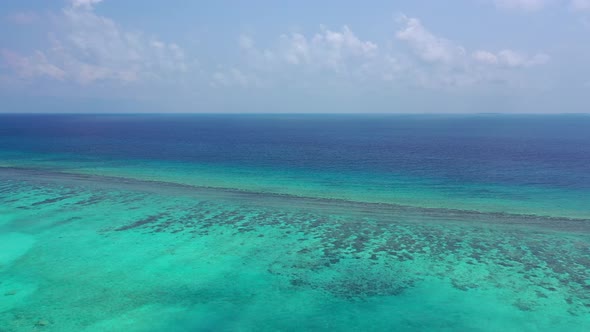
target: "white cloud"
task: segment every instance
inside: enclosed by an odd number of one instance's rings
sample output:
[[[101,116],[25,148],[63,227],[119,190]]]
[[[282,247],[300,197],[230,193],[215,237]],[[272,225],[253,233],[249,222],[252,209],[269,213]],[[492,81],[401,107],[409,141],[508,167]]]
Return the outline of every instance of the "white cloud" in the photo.
[[[482,63],[493,65],[498,64],[498,57],[497,55],[487,51],[483,51],[481,50],[473,53],[473,58],[477,61],[481,62]]]
[[[279,37],[278,45],[269,49],[261,50],[256,48],[254,42],[250,37],[242,36],[239,42],[241,48],[250,56],[251,60],[268,68],[286,65],[293,66],[305,66],[317,69],[325,69],[342,73],[347,71],[351,63],[363,63],[377,54],[378,48],[376,44],[370,41],[365,41],[356,36],[348,26],[343,26],[340,31],[332,31],[322,26],[320,32],[311,36],[307,36],[299,33],[283,34]]]
[[[494,53],[487,51],[480,50],[473,53],[473,58],[480,63],[490,65],[500,65],[508,67],[529,67],[546,64],[550,60],[549,56],[543,53],[539,53],[533,56],[529,56],[523,53],[511,50],[503,50],[497,53]]]
[[[441,37],[430,31],[416,18],[401,15],[397,20],[402,25],[395,35],[397,39],[407,44],[418,61],[406,66],[407,77],[414,80],[418,85],[431,87],[442,86],[462,86],[473,85],[485,82],[508,82],[507,77],[512,75],[505,69],[526,68],[543,64],[549,61],[549,56],[542,53],[532,56],[528,56],[521,52],[510,50],[503,50],[496,53],[486,50],[478,50],[469,54],[466,47],[457,42]]]
[[[311,80],[321,80],[326,82],[337,76],[340,83],[343,78],[352,82],[352,78],[363,79],[370,75],[384,75],[382,67],[378,69],[376,64],[381,60],[377,44],[371,41],[361,39],[346,25],[335,31],[321,25],[319,32],[310,34],[292,33],[279,35],[277,41],[266,48],[259,48],[251,36],[241,35],[238,40],[238,45],[243,54],[244,64],[231,66],[235,69],[240,68],[239,73],[229,69],[214,72],[210,86],[245,86],[244,81],[249,86],[265,87],[277,82],[289,84]],[[248,78],[243,80],[242,75]]]
[[[41,52],[37,51],[33,55],[24,57],[8,50],[2,49],[0,53],[10,67],[15,69],[22,77],[31,78],[39,76],[43,76],[59,80],[64,80],[66,76],[66,72],[49,62],[45,55]]]
[[[279,50],[272,52],[289,64],[294,65],[306,64],[322,68],[327,68],[336,71],[345,71],[349,60],[361,60],[371,58],[377,51],[377,45],[370,41],[364,41],[360,39],[353,33],[349,27],[345,26],[339,31],[333,31],[321,26],[321,32],[316,34],[312,37],[307,37],[301,34],[295,33],[288,35],[283,35],[280,37],[281,45]]]
[[[400,26],[390,43],[381,45],[358,36],[347,26],[334,30],[321,26],[319,32],[310,34],[292,33],[279,35],[275,43],[265,48],[259,48],[252,37],[243,35],[238,38],[238,45],[244,56],[239,58],[245,62],[231,65],[221,64],[206,74],[210,87],[266,87],[272,82],[285,82],[289,84],[331,80],[353,84],[377,81],[408,85],[437,86],[464,86],[493,81],[507,81],[506,76],[520,68],[529,68],[547,63],[550,57],[543,53],[534,54],[508,49],[498,51],[484,50],[469,50],[460,43],[440,36],[426,28],[419,19],[401,15],[398,19]],[[50,34],[51,47],[22,55],[9,50],[3,50],[0,54],[5,64],[23,79],[44,78],[86,85],[103,81],[123,83],[141,82],[170,77],[175,79],[190,69],[194,63],[179,45],[127,29],[108,18],[99,15],[93,10],[98,0],[74,0],[55,17]]]
[[[3,57],[9,66],[22,78],[32,78],[39,76],[86,84],[98,81],[108,80],[128,83],[143,80],[157,78],[172,73],[186,72],[191,62],[187,59],[182,48],[173,43],[167,43],[155,38],[148,38],[141,33],[128,31],[110,19],[94,13],[92,5],[101,2],[97,0],[75,0],[56,17],[50,39],[52,47],[42,51],[38,50],[32,55],[19,55],[13,52],[3,52]]]
[[[532,11],[539,10],[545,7],[551,0],[494,0],[495,5],[500,8],[509,9],[519,10]]]
[[[528,67],[545,64],[549,61],[549,56],[545,54],[537,54],[531,57],[529,57],[522,53],[509,50],[503,50],[498,53],[498,58],[500,63],[506,65],[510,67]]]
[[[240,48],[247,50],[253,49],[254,47],[254,41],[249,36],[245,35],[241,35],[239,38],[239,44]]]
[[[306,37],[297,33],[295,33],[290,36],[282,35],[281,38],[285,48],[282,55],[286,62],[294,65],[311,62],[310,50],[310,46],[308,41]]]
[[[464,56],[465,52],[464,48],[446,39],[438,37],[433,34],[424,27],[418,19],[414,18],[410,18],[402,15],[398,18],[398,22],[404,24],[403,28],[396,33],[396,37],[400,40],[407,42],[418,56],[424,60],[430,62],[442,62],[449,63]]]
[[[70,0],[71,6],[74,8],[78,8],[91,9],[94,5],[99,3],[103,1],[104,0]]]
[[[549,62],[549,56],[542,53],[530,56],[523,52],[506,49],[496,52],[485,50],[469,51],[460,43],[441,37],[427,29],[419,19],[401,15],[397,20],[401,25],[395,35],[397,42],[384,46],[360,38],[347,26],[335,31],[322,27],[319,33],[308,35],[299,33],[281,34],[276,45],[266,49],[258,49],[255,42],[250,36],[240,36],[238,43],[245,56],[246,62],[241,65],[235,65],[230,69],[218,71],[213,75],[211,85],[216,86],[253,86],[254,77],[265,77],[264,82],[303,82],[315,80],[332,80],[353,84],[378,81],[406,85],[415,85],[433,87],[447,87],[468,86],[488,82],[507,82],[518,72],[511,69],[528,68]],[[403,44],[409,46],[409,51],[399,46]]]
[[[409,44],[415,54],[421,59],[428,62],[443,65],[449,67],[466,68],[473,65],[473,59],[477,64],[492,65],[501,65],[509,67],[529,67],[544,64],[549,61],[549,56],[545,54],[541,53],[532,56],[528,56],[521,52],[506,49],[496,53],[485,50],[480,50],[473,52],[471,58],[467,56],[466,48],[458,43],[452,41],[438,36],[426,29],[418,19],[407,17],[402,15],[398,20],[402,24],[402,28],[396,32],[396,38]]]

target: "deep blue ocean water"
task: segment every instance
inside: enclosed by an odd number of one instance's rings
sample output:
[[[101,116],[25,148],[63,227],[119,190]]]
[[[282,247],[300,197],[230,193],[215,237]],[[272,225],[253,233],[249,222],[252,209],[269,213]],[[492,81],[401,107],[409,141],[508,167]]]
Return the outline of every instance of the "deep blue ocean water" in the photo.
[[[176,161],[191,163],[217,163],[227,165],[256,166],[305,169],[315,171],[358,171],[401,174],[444,179],[452,182],[460,181],[590,189],[590,116],[580,115],[0,115],[0,148],[4,151],[13,151],[37,153],[61,153],[98,158],[109,158]]]

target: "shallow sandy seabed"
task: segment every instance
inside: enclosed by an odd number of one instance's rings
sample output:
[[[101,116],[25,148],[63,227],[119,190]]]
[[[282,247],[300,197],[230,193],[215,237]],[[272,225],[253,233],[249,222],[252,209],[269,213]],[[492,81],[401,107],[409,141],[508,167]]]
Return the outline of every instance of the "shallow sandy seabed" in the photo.
[[[126,182],[106,177],[79,178],[62,174],[56,181],[51,173],[22,175],[4,172],[0,181],[0,331],[213,331],[390,330],[425,331],[590,331],[590,224],[584,219],[530,217],[525,215],[476,213],[455,210],[407,208],[398,206],[297,198],[286,196],[236,192],[132,181]]]

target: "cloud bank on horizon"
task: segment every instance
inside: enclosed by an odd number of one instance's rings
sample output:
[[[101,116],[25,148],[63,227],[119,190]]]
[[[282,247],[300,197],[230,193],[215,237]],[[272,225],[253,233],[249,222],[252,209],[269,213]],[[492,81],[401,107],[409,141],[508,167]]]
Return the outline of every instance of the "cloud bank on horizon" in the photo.
[[[265,0],[251,4],[188,4],[178,1],[147,5],[141,1],[78,0],[50,3],[38,0],[23,5],[16,1],[0,7],[2,41],[0,45],[0,94],[7,102],[7,112],[426,112],[494,112],[543,113],[588,112],[590,85],[590,0],[467,0],[443,4],[432,1],[418,1],[410,5],[385,2],[362,8],[342,2],[326,2],[320,5],[305,1],[280,5]]]

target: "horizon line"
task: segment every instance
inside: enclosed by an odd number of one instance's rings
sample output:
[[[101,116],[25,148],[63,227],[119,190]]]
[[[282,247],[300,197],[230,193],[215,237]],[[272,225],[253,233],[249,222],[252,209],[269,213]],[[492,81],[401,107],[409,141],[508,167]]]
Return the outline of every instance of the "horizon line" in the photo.
[[[590,115],[590,112],[571,112],[549,113],[508,112],[499,112],[453,113],[418,112],[414,113],[406,112],[284,112],[197,112],[0,112],[0,115],[462,115],[466,116],[471,115],[554,115]]]

